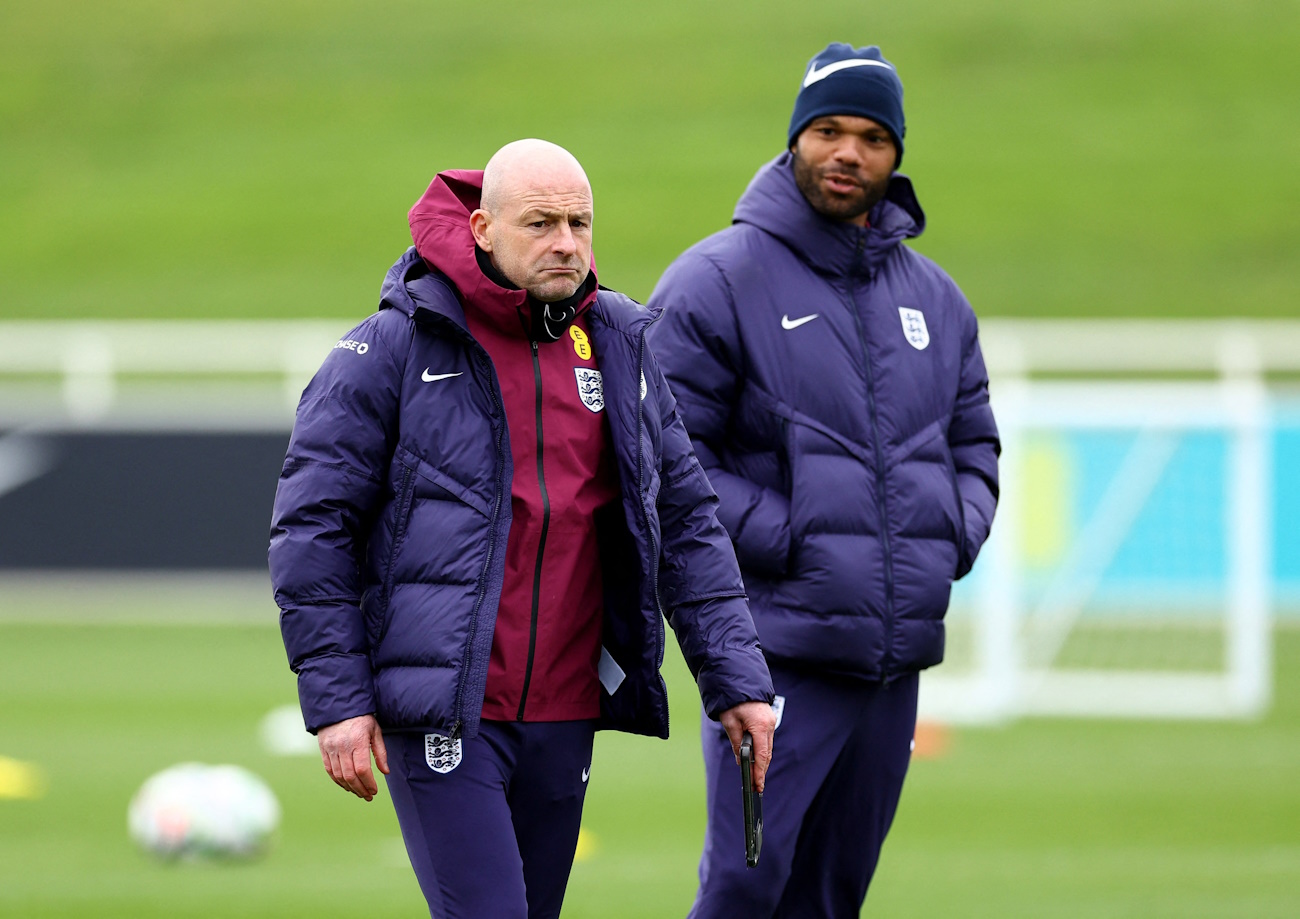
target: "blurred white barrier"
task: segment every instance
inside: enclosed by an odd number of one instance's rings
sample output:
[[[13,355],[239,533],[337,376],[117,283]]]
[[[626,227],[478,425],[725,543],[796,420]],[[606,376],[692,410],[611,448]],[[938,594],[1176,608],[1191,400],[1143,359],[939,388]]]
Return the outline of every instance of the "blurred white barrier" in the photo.
[[[1030,714],[1160,717],[1250,717],[1268,706],[1271,682],[1270,618],[1273,482],[1268,375],[1300,372],[1300,322],[1296,321],[984,320],[980,331],[1003,441],[1003,496],[993,535],[973,573],[953,594],[948,661],[922,680],[923,715],[950,721],[989,721]],[[230,321],[2,322],[0,335],[0,438],[0,484],[25,480],[42,430],[288,430],[302,387],[350,323],[346,320],[248,322]]]
[[[29,423],[96,427],[134,419],[206,426],[212,423],[268,420],[268,411],[284,423],[306,382],[339,336],[347,331],[349,320],[257,321],[118,321],[0,321],[0,424],[11,427]],[[1092,320],[986,319],[980,331],[986,359],[994,378],[1034,377],[1041,374],[1206,373],[1248,378],[1270,371],[1300,371],[1300,322],[1277,320]],[[273,386],[280,398],[267,398]]]
[[[981,321],[981,343],[991,372],[998,375],[1055,374],[1158,373],[1178,372],[1250,375],[1271,371],[1300,371],[1300,320],[988,319]]]
[[[339,336],[347,331],[348,321],[119,321],[0,321],[0,426],[114,428],[125,426],[219,428],[288,427],[300,392]]]

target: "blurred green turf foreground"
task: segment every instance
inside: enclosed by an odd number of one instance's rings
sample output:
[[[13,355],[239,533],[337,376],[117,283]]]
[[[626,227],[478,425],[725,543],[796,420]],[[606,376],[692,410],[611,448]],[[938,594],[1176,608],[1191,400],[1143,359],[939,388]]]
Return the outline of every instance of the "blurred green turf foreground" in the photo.
[[[258,722],[268,710],[294,700],[293,684],[269,613],[264,624],[21,624],[0,619],[0,755],[40,764],[50,784],[39,800],[0,800],[0,916],[22,919],[314,918],[329,914],[384,917],[424,916],[423,903],[405,858],[386,791],[370,806],[345,795],[328,780],[315,757],[271,758],[259,750]],[[1295,919],[1300,906],[1300,630],[1279,631],[1277,701],[1267,720],[1252,724],[1025,721],[1006,728],[958,730],[944,758],[915,762],[865,915],[956,919]],[[669,743],[606,733],[598,737],[584,827],[595,839],[594,853],[573,869],[565,919],[657,919],[684,916],[693,895],[704,820],[696,696],[680,657],[672,652],[668,662],[674,733]],[[134,850],[125,830],[126,803],[149,773],[186,760],[239,763],[263,775],[285,806],[279,841],[265,861],[247,865],[158,864]],[[27,616],[78,612],[30,609]]]
[[[983,315],[1300,315],[1300,1],[1282,0],[1007,0],[1001,3],[726,0],[623,3],[288,0],[49,0],[0,4],[0,318],[332,316],[344,324],[373,310],[382,274],[408,242],[404,214],[437,169],[480,166],[499,144],[536,134],[570,147],[587,166],[597,192],[596,248],[604,281],[642,299],[678,251],[728,222],[734,201],[758,165],[778,152],[804,62],[829,40],[881,44],[904,76],[909,126],[906,161],[933,226],[917,246],[949,268]]]
[[[439,168],[478,167],[504,141],[535,134],[566,145],[585,162],[597,192],[596,248],[603,281],[642,299],[678,251],[724,224],[756,166],[778,152],[804,62],[830,39],[882,45],[905,79],[909,125],[906,162],[933,226],[916,245],[951,271],[983,315],[1300,316],[1300,0],[1042,0],[778,3],[770,0],[616,3],[442,2],[48,0],[0,3],[0,318],[336,316],[342,328],[374,309],[382,273],[408,243],[404,213]],[[270,609],[259,624],[185,624],[85,624],[96,598],[88,594],[68,611],[0,594],[0,756],[40,765],[49,789],[33,801],[0,797],[0,918],[421,916],[425,912],[386,797],[368,807],[334,788],[314,758],[271,759],[259,750],[258,720],[295,696]],[[1025,721],[1006,728],[958,730],[944,759],[916,762],[865,915],[913,919],[1285,919],[1300,915],[1300,629],[1277,633],[1277,700],[1266,720],[1251,724]],[[585,823],[596,847],[573,871],[565,919],[653,919],[685,916],[704,827],[695,695],[679,657],[669,654],[674,739],[667,743],[607,734],[598,739]],[[245,866],[159,865],[133,850],[125,832],[126,803],[148,774],[183,760],[242,763],[265,777],[285,805],[280,842],[265,861]]]

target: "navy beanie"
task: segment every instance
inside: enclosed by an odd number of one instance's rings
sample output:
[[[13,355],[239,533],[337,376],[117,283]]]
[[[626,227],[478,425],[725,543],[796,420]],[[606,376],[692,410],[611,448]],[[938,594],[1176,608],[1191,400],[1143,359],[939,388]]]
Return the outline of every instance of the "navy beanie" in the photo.
[[[795,101],[788,134],[787,147],[792,147],[800,133],[816,118],[831,115],[851,115],[869,118],[889,131],[897,148],[896,169],[902,158],[905,123],[902,100],[903,87],[895,69],[882,55],[877,45],[856,49],[846,43],[832,43],[812,58]]]

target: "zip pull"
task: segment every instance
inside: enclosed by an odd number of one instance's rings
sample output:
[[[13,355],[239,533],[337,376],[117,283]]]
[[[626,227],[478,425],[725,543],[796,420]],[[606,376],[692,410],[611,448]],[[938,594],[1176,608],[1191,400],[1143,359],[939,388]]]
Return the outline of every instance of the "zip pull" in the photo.
[[[539,349],[539,344],[537,340],[531,341],[531,346],[534,356],[538,355]]]
[[[867,235],[866,231],[861,231],[858,235],[855,244],[853,259],[850,273],[853,275],[857,274],[863,267],[861,263],[864,252],[867,239]],[[869,271],[863,271],[864,274],[870,275]]]

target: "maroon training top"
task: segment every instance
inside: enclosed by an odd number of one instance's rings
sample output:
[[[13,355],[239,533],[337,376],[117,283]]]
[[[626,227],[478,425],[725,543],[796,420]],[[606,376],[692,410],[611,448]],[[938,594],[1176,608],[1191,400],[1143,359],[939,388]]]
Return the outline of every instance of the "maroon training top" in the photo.
[[[514,472],[511,488],[512,521],[507,543],[504,581],[493,640],[482,717],[489,720],[554,721],[594,718],[599,715],[598,665],[601,642],[602,590],[594,516],[597,509],[618,498],[618,485],[603,407],[598,366],[587,324],[587,311],[596,296],[594,263],[574,320],[559,341],[534,341],[530,331],[533,300],[499,276],[492,278],[479,266],[468,215],[479,206],[482,171],[457,170],[440,173],[408,215],[419,255],[449,278],[460,292],[470,332],[490,355],[501,387]]]

